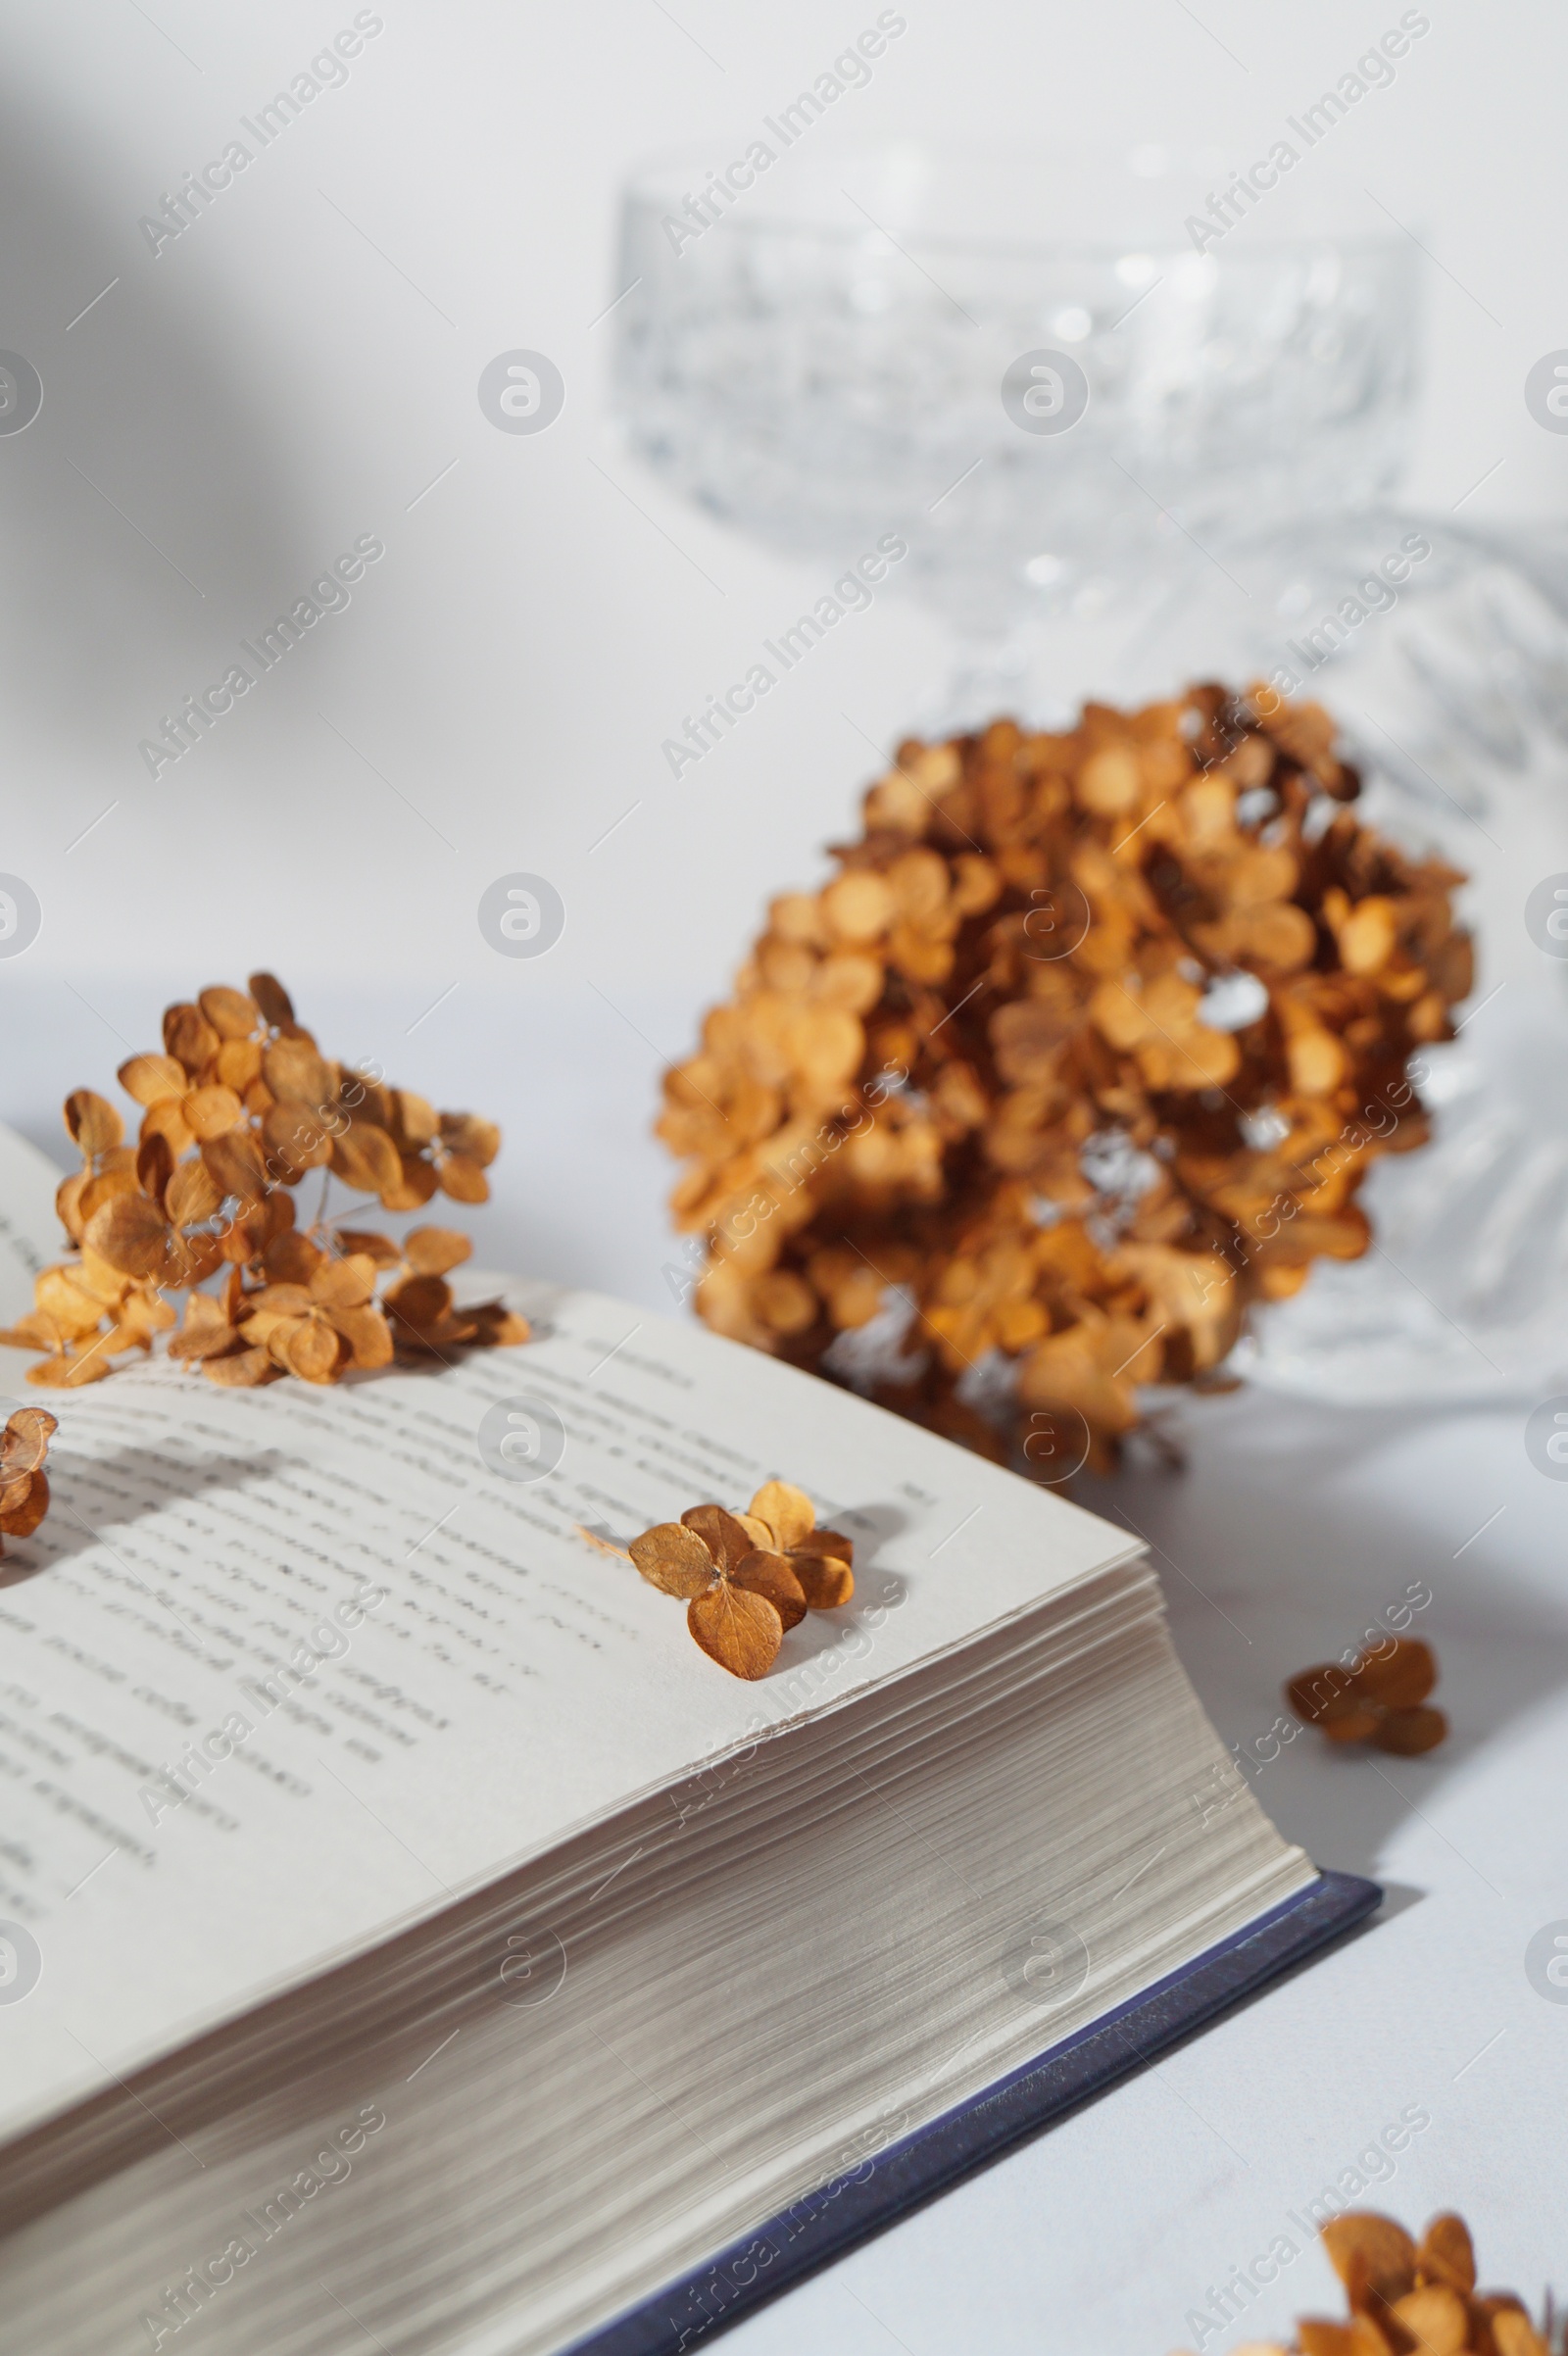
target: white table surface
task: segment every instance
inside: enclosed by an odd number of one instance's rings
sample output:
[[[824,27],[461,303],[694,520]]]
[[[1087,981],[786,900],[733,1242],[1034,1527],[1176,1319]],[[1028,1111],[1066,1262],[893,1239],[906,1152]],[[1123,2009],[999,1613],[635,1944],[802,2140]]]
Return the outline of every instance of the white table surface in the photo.
[[[64,1156],[58,1100],[155,1039],[165,1000],[274,960],[331,1052],[378,1056],[397,1079],[505,1123],[496,1203],[472,1221],[481,1257],[670,1307],[665,1159],[647,1137],[660,1056],[685,1050],[772,889],[810,877],[949,654],[929,620],[890,598],[817,657],[737,742],[673,788],[658,748],[675,719],[821,586],[815,560],[776,558],[675,499],[627,458],[608,419],[616,183],[646,150],[733,135],[803,85],[876,11],[637,0],[550,12],[480,0],[385,11],[386,33],[190,232],[155,256],[139,221],[354,14],[13,3],[7,340],[41,369],[45,409],[2,453],[0,511],[12,559],[4,665],[5,854],[44,906],[38,943],[0,969],[0,1113]],[[1485,2277],[1536,2292],[1552,2254],[1568,2018],[1525,1981],[1528,1938],[1568,1911],[1563,1491],[1534,1473],[1521,1447],[1528,1399],[1477,1412],[1334,1414],[1250,1395],[1189,1404],[1184,1477],[1134,1471],[1087,1500],[1136,1519],[1161,1548],[1181,1652],[1228,1740],[1271,1727],[1284,1675],[1346,1644],[1411,1578],[1427,1579],[1452,1741],[1424,1762],[1334,1757],[1302,1739],[1261,1776],[1263,1802],[1325,1864],[1377,1875],[1399,1894],[1376,1927],[736,2331],[736,2353],[1062,2348],[1092,2356],[1228,2349],[1250,2332],[1186,2320],[1411,2103],[1432,2117],[1376,2198],[1412,2220],[1452,2202],[1477,2226]],[[1334,135],[1337,166],[1427,245],[1426,390],[1408,451],[1411,497],[1466,522],[1561,512],[1567,445],[1525,412],[1525,372],[1562,341],[1562,13],[1533,0],[1511,11],[1433,9],[1433,38]],[[1141,0],[1103,11],[932,0],[855,109],[853,131],[1209,146],[1241,165],[1396,19],[1334,0],[1309,13]],[[189,761],[150,781],[137,740],[357,535],[376,530],[389,551],[361,595]],[[482,889],[516,868],[554,877],[570,910],[559,951],[502,970],[473,922]],[[548,349],[570,388],[561,422],[536,441],[494,433],[473,395],[480,368],[516,345]],[[1252,2312],[1253,2331],[1328,2301],[1328,2269],[1304,2250]]]
[[[1530,1399],[1471,1408],[1337,1411],[1255,1391],[1180,1402],[1185,1473],[1133,1464],[1113,1482],[1079,1484],[1080,1501],[1142,1529],[1156,1550],[1182,1659],[1227,1742],[1255,1745],[1275,1722],[1285,1676],[1344,1649],[1415,1580],[1434,1595],[1412,1626],[1437,1647],[1450,1741],[1427,1759],[1336,1754],[1307,1733],[1263,1767],[1253,1786],[1283,1831],[1324,1865],[1377,1878],[1391,1901],[1372,1927],[733,2331],[735,2356],[1064,2348],[1090,2356],[1210,2355],[1338,2303],[1328,2267],[1292,2219],[1411,2105],[1431,2118],[1366,2200],[1417,2225],[1440,2206],[1457,2206],[1476,2230],[1484,2278],[1536,2298],[1559,2254],[1561,2120],[1568,2089],[1568,2007],[1544,2000],[1525,1978],[1524,1949],[1538,1928],[1568,1916],[1568,1488],[1537,1474],[1522,1445]],[[388,977],[371,990],[297,989],[325,1045],[383,1043],[394,1076],[501,1118],[507,1135],[491,1207],[468,1215],[484,1261],[601,1287],[668,1313],[680,1258],[662,1212],[670,1165],[646,1133],[661,1055],[685,1048],[696,1009],[651,990],[620,1006],[526,966],[466,989],[423,1023],[424,986]],[[85,972],[74,987],[20,965],[6,978],[13,1044],[0,1112],[49,1147],[60,1073],[107,1082],[116,1050],[106,1020],[144,1047],[176,977],[102,991]],[[1299,2252],[1242,2321],[1222,2325],[1206,2297],[1284,2233]]]

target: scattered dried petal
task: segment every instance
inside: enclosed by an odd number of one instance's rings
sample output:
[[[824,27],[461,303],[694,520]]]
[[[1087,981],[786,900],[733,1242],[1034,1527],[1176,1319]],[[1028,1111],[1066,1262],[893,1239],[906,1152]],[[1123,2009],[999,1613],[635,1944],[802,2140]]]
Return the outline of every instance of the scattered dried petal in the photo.
[[[1403,1756],[1419,1755],[1435,1747],[1445,1740],[1448,1731],[1448,1723],[1444,1711],[1435,1707],[1423,1705],[1406,1709],[1391,1710],[1383,1715],[1371,1737],[1374,1745],[1387,1752]]]
[[[750,1535],[736,1517],[720,1506],[709,1502],[689,1509],[681,1515],[681,1524],[696,1533],[705,1544],[721,1573],[729,1576],[754,1548]]]
[[[778,1546],[786,1552],[812,1531],[815,1521],[814,1508],[805,1493],[793,1485],[774,1479],[763,1484],[752,1498],[750,1511],[768,1526]]]
[[[722,1579],[688,1604],[688,1628],[700,1647],[733,1675],[753,1681],[765,1675],[777,1654],[783,1638],[783,1623],[776,1607],[762,1596]]]
[[[658,1525],[631,1541],[628,1551],[641,1575],[663,1593],[687,1599],[703,1595],[714,1582],[716,1571],[712,1553],[698,1533],[676,1522]]]
[[[808,1597],[789,1558],[779,1553],[758,1549],[747,1554],[732,1575],[734,1585],[766,1598],[774,1607],[786,1632],[807,1616]]]

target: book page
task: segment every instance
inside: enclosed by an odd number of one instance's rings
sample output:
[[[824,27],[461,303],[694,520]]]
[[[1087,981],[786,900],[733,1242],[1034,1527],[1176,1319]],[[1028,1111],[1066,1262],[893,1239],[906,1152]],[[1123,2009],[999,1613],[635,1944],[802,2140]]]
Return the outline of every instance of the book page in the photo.
[[[63,1230],[55,1206],[55,1196],[65,1174],[34,1147],[11,1129],[0,1124],[0,1326],[7,1326],[33,1306],[33,1279],[43,1268],[61,1258],[65,1246]]]
[[[0,1564],[0,1935],[12,1941],[11,1999],[0,2001],[0,2134],[8,2134],[467,1890],[771,1725],[833,1706],[1139,1548],[1122,1532],[824,1383],[711,1336],[590,1294],[551,1298],[530,1344],[417,1372],[230,1393],[166,1360],[47,1400],[60,1412],[49,1519]],[[617,1542],[710,1497],[739,1508],[772,1475],[796,1481],[858,1544],[857,1593],[851,1604],[793,1629],[769,1676],[750,1684],[725,1674],[690,1641],[684,1609],[582,1531]],[[0,1384],[21,1391],[10,1351]]]

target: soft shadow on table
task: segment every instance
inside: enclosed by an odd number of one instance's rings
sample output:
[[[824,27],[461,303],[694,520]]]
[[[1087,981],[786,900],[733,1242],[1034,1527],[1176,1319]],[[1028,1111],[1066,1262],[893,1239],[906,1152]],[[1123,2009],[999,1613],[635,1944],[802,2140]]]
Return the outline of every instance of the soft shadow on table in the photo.
[[[1251,1391],[1232,1399],[1190,1401],[1180,1419],[1190,1468],[1172,1473],[1135,1455],[1112,1480],[1078,1482],[1074,1500],[1143,1535],[1159,1571],[1182,1662],[1223,1738],[1250,1752],[1279,1750],[1256,1770],[1243,1762],[1251,1790],[1282,1831],[1323,1865],[1375,1877],[1396,1829],[1508,1727],[1568,1684],[1568,1623],[1504,1565],[1436,1541],[1421,1499],[1367,1481],[1367,1469],[1417,1426],[1463,1451],[1476,1428],[1463,1410],[1334,1410]],[[1427,1582],[1435,1600],[1411,1618],[1406,1633],[1427,1639],[1437,1652],[1441,1678],[1433,1698],[1450,1717],[1448,1741],[1422,1758],[1396,1758],[1363,1746],[1336,1751],[1313,1730],[1302,1728],[1282,1747],[1268,1739],[1279,1718],[1292,1722],[1280,1688],[1289,1675],[1355,1647],[1412,1582]],[[1481,1526],[1494,1499],[1492,1486],[1477,1486],[1474,1521]],[[1485,1881],[1485,1857],[1465,1861]]]

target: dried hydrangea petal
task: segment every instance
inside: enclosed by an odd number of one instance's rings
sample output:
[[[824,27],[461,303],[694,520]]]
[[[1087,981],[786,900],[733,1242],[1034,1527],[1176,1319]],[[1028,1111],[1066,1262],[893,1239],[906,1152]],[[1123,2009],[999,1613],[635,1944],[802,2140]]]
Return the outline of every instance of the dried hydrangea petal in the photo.
[[[1392,2302],[1391,2315],[1412,2336],[1421,2356],[1462,2356],[1468,2338],[1469,2319],[1465,2302],[1453,2289],[1439,2284],[1419,2287]]]
[[[443,1275],[468,1259],[472,1251],[471,1239],[458,1231],[439,1227],[422,1227],[410,1230],[404,1239],[404,1254],[412,1270],[418,1274]]]
[[[120,1114],[105,1099],[92,1091],[83,1089],[73,1092],[65,1101],[64,1114],[67,1130],[88,1159],[121,1144],[123,1127]]]
[[[32,1535],[42,1522],[49,1508],[50,1493],[47,1477],[41,1470],[32,1473],[17,1502],[0,1510],[0,1532],[7,1536],[24,1539]]]
[[[258,1347],[243,1350],[234,1354],[209,1359],[203,1362],[201,1371],[207,1378],[222,1387],[249,1388],[259,1387],[279,1378],[285,1369],[275,1363],[267,1350]]]
[[[1444,2212],[1434,2216],[1427,2225],[1416,2252],[1417,2273],[1421,2281],[1441,2282],[1466,2295],[1475,2288],[1477,2268],[1471,2235],[1462,2218],[1452,2212]]]
[[[716,1504],[706,1503],[686,1510],[680,1517],[682,1524],[697,1534],[705,1544],[721,1573],[729,1575],[754,1548],[750,1535],[734,1515]]]
[[[749,1510],[768,1526],[778,1546],[786,1552],[814,1529],[815,1512],[808,1497],[797,1486],[772,1478],[762,1485],[753,1497]]]
[[[713,1584],[716,1574],[713,1556],[703,1539],[694,1531],[676,1522],[658,1525],[631,1541],[627,1551],[643,1578],[665,1594],[687,1599],[703,1595]]]
[[[32,1407],[15,1409],[0,1434],[0,1479],[8,1483],[38,1471],[44,1464],[50,1441],[58,1429],[58,1420],[46,1410]]]
[[[784,1633],[779,1611],[764,1597],[722,1579],[688,1604],[688,1628],[697,1644],[730,1674],[753,1681],[763,1676],[776,1658]]]
[[[147,1107],[166,1100],[182,1098],[189,1084],[183,1066],[169,1055],[135,1054],[120,1066],[117,1076],[121,1086],[138,1103]]]
[[[774,1607],[786,1632],[808,1616],[808,1597],[791,1559],[781,1553],[758,1548],[747,1555],[731,1575],[736,1586],[766,1598]]]
[[[809,1607],[815,1611],[840,1608],[852,1598],[855,1587],[854,1574],[850,1563],[842,1557],[824,1553],[819,1554],[803,1547],[792,1551],[790,1561]]]
[[[1437,1663],[1431,1647],[1421,1639],[1394,1638],[1384,1649],[1361,1656],[1351,1676],[1354,1693],[1389,1709],[1405,1710],[1425,1701],[1437,1681]]]
[[[1417,1756],[1437,1746],[1447,1737],[1448,1720],[1442,1710],[1426,1704],[1405,1708],[1389,1710],[1381,1715],[1370,1738],[1375,1746],[1394,1755]]]
[[[1332,2265],[1347,2288],[1361,2287],[1371,2296],[1393,2302],[1412,2288],[1417,2250],[1409,2234],[1395,2221],[1378,2213],[1349,2211],[1332,2219],[1321,2228],[1320,2237]]]
[[[202,990],[197,1003],[202,1013],[222,1042],[247,1041],[261,1026],[260,1009],[251,996],[227,986],[218,985]]]

